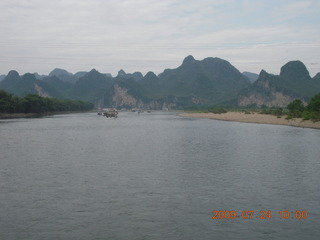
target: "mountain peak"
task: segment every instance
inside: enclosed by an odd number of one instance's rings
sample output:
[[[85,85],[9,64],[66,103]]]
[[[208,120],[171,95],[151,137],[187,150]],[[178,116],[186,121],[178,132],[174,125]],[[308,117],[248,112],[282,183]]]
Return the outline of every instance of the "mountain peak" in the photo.
[[[19,73],[17,71],[13,70],[9,71],[8,75],[1,81],[2,87],[7,87],[12,85],[16,83],[21,79]]]
[[[13,79],[11,78],[16,78],[20,77],[18,72],[14,70],[13,70],[9,71],[9,72],[7,76],[7,78]]]
[[[183,64],[188,64],[192,63],[196,61],[192,55],[187,56],[183,61]]]
[[[68,76],[72,76],[73,74],[63,69],[57,68],[56,68],[50,72],[49,75],[50,77],[55,76],[60,77],[58,76],[64,75]]]
[[[307,69],[305,65],[300,61],[290,61],[281,68],[280,76],[283,77],[287,78],[304,79],[311,79],[311,78]]]
[[[88,72],[85,76],[94,77],[101,75],[101,73],[97,71],[97,70],[93,68],[92,70]]]
[[[126,73],[122,68],[119,72],[118,70],[118,76],[125,76],[126,74]]]
[[[158,80],[159,79],[155,74],[154,72],[150,71],[144,76],[145,81],[146,80],[151,81]]]
[[[133,80],[140,81],[143,77],[143,76],[141,72],[135,72],[132,74],[130,75],[135,79]]]
[[[30,80],[36,80],[36,78],[34,74],[29,73],[25,73],[22,77],[24,79],[30,79],[28,80],[32,79]]]
[[[313,78],[313,80],[320,81],[320,72],[316,74]]]
[[[263,77],[269,74],[263,69],[262,69],[259,74],[259,76]]]

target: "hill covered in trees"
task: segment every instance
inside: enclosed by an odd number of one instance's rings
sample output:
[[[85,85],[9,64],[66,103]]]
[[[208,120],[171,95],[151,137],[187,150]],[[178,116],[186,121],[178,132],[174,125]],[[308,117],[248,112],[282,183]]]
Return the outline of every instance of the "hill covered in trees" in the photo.
[[[36,113],[40,114],[50,112],[78,111],[85,111],[93,109],[93,104],[88,102],[73,100],[66,100],[43,97],[35,94],[29,94],[22,98],[20,97],[14,96],[0,89],[0,113]]]
[[[310,101],[311,97],[320,92],[320,80],[318,76],[319,74],[312,78],[311,78],[307,69],[301,61],[291,61],[284,65],[281,69],[280,75],[276,75],[270,74],[263,70],[261,71],[258,79],[248,88],[241,91],[238,97],[238,106],[248,106],[252,105],[260,107],[260,106],[275,107],[285,107],[289,103],[295,99],[300,99],[305,104]]]
[[[300,99],[306,104],[313,95],[320,92],[320,74],[311,79],[308,71],[301,61],[292,61],[283,66],[279,76],[270,74],[262,70],[260,75],[245,72],[241,73],[227,61],[222,59],[209,57],[202,60],[197,60],[188,55],[183,61],[181,65],[174,69],[166,69],[159,76],[149,71],[144,77],[140,72],[130,73],[120,70],[117,76],[113,77],[109,74],[104,74],[94,69],[88,72],[80,72],[72,74],[62,69],[55,69],[47,77],[28,73],[21,76],[15,71],[10,71],[0,83],[0,88],[18,96],[23,97],[28,94],[35,94],[45,97],[63,99],[67,98],[92,102],[97,107],[104,107],[131,108],[135,107],[157,109],[169,108],[174,109],[180,109],[197,108],[213,106],[258,106],[281,107],[285,106],[296,98]]]

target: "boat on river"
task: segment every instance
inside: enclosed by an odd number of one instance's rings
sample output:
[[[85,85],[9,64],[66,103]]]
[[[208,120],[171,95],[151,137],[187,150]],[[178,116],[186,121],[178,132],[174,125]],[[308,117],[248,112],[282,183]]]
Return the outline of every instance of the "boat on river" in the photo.
[[[104,113],[103,111],[103,116],[105,116],[107,118],[117,118],[118,116],[118,112],[116,108],[108,108]]]

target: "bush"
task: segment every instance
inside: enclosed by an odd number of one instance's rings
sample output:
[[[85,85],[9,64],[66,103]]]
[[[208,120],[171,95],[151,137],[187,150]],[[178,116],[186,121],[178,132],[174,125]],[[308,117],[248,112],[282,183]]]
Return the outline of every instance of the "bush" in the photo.
[[[311,111],[320,113],[320,93],[311,98],[310,102],[307,107],[307,109]]]
[[[310,103],[305,107],[300,99],[297,99],[292,102],[288,104],[287,108],[288,110],[287,119],[298,118],[303,118],[303,120],[319,120],[320,118],[320,93],[311,98]]]
[[[299,99],[297,99],[292,102],[288,104],[287,108],[292,116],[293,117],[297,118],[301,118],[302,116],[303,111],[304,113],[305,108],[302,101]]]

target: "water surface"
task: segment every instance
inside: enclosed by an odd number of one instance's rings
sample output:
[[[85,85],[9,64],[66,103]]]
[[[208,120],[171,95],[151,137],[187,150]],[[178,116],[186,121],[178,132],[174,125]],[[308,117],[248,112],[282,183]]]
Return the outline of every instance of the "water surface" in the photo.
[[[173,113],[156,112],[139,114],[121,112],[118,119],[107,119],[93,113],[62,115],[33,119],[0,120],[0,239],[84,239],[202,239],[320,239],[320,189],[319,185],[320,175],[320,130],[270,125],[219,121],[207,119],[194,119],[178,117]],[[257,214],[251,219],[211,219],[213,210],[243,211],[254,210]],[[280,219],[278,211],[306,210],[309,214],[308,219]],[[272,219],[256,219],[261,210],[272,211]]]

